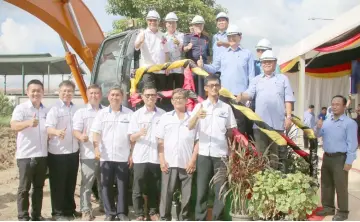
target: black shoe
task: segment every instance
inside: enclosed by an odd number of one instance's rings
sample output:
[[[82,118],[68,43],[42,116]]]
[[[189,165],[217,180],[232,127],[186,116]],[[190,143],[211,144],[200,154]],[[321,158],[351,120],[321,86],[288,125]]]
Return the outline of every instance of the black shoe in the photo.
[[[105,221],[115,221],[116,217],[114,216],[106,216],[104,220]]]
[[[82,213],[77,211],[74,211],[72,215],[73,217],[77,218],[81,218],[82,217]]]
[[[64,216],[53,216],[53,220],[56,221],[69,221],[69,218]]]
[[[124,214],[119,214],[118,217],[119,220],[122,221],[130,221],[129,217]]]
[[[48,220],[41,216],[37,217],[31,217],[30,221],[46,221]]]
[[[23,218],[18,218],[18,221],[29,221],[31,219],[28,217],[21,217]]]
[[[330,216],[335,215],[335,210],[327,209],[323,209],[323,210],[316,212],[316,216]]]
[[[332,221],[344,221],[348,219],[348,215],[347,214],[343,214],[337,213],[332,219]]]

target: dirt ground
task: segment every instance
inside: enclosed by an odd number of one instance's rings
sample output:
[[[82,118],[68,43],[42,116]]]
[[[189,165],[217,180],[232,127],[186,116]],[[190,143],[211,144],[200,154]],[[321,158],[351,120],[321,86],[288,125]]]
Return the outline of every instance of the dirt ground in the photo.
[[[16,201],[17,197],[18,179],[18,169],[16,166],[15,158],[16,142],[16,134],[10,128],[2,127],[0,129],[0,221],[13,221],[17,220],[17,205]],[[45,182],[42,212],[42,216],[46,218],[47,220],[51,220],[51,206],[50,193],[49,182],[47,179]],[[80,173],[78,173],[77,185],[75,195],[75,199],[77,206],[77,211],[81,210],[79,206],[80,201],[79,194],[81,178],[79,177]],[[97,210],[98,206],[94,198],[92,202],[94,211],[93,213],[97,220],[104,220],[104,215]]]

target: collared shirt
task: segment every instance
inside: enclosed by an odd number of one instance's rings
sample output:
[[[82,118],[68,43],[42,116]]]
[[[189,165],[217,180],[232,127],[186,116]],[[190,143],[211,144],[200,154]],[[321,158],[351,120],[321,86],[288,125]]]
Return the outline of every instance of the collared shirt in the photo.
[[[98,110],[94,109],[91,104],[87,104],[85,108],[82,108],[76,111],[73,118],[73,129],[84,133],[89,137],[89,141],[84,143],[80,141],[80,159],[93,159],[95,158],[95,154],[93,144],[93,139],[91,131],[90,133],[92,123],[98,111]],[[103,108],[100,104],[99,106],[99,110]]]
[[[123,106],[119,112],[112,111],[110,106],[103,109],[98,112],[94,120],[90,131],[100,134],[101,142],[101,151],[100,149],[101,156],[100,161],[127,162],[130,154],[130,142],[129,137],[127,133],[129,124],[133,111]]]
[[[229,90],[229,91],[235,95],[245,91],[248,87],[251,80],[255,77],[253,56],[249,50],[238,47],[234,51],[230,46],[226,51],[216,58],[211,65],[204,65],[205,70],[210,73],[215,73],[219,71],[221,72],[220,80],[221,79],[222,86]]]
[[[222,47],[217,46],[217,42],[220,41],[224,42],[228,42],[227,34],[226,30],[225,32],[222,32],[218,31],[213,37],[212,42],[213,58],[214,61],[216,57],[221,55],[221,54],[227,50],[227,49],[228,48],[220,46]]]
[[[165,35],[161,31],[157,31],[156,33],[153,32],[148,28],[144,30],[145,38],[143,43],[140,48],[141,51],[140,66],[149,66],[157,64],[162,64],[166,62],[166,60],[165,53],[169,52],[168,48],[167,47]],[[138,35],[136,39],[136,43],[140,41],[140,35]],[[156,73],[164,73],[163,71],[159,71]],[[135,49],[138,50],[140,49]]]
[[[169,167],[176,167],[185,169],[187,165],[191,159],[193,152],[195,141],[198,140],[198,132],[197,128],[190,130],[188,128],[188,124],[191,116],[187,113],[185,113],[184,119],[180,120],[178,116],[175,111],[165,113],[161,118],[157,130],[156,137],[164,140],[164,154],[166,162],[169,164]]]
[[[35,113],[35,118],[39,120],[38,127],[28,127],[17,133],[17,143],[16,158],[18,159],[40,157],[46,157],[48,153],[47,148],[47,134],[45,126],[46,117],[49,110],[41,104],[39,109],[35,108],[30,100],[23,103],[16,106],[13,112],[11,121],[17,121],[21,122],[29,120],[33,118]]]
[[[274,129],[279,131],[284,130],[285,112],[285,102],[295,102],[295,100],[291,86],[288,77],[282,74],[277,74],[273,73],[272,75],[268,77],[264,74],[259,75],[254,78],[251,82],[249,88],[244,92],[252,98],[256,97],[255,98],[256,103],[255,106],[255,111],[260,117],[264,122]],[[253,128],[256,128],[255,124]]]
[[[234,128],[237,126],[235,118],[231,106],[219,100],[216,104],[212,104],[209,99],[197,104],[191,114],[192,119],[196,114],[200,108],[201,104],[203,104],[203,108],[206,112],[206,118],[198,120],[199,128],[199,155],[215,157],[222,157],[228,155],[228,147],[226,135],[227,129]]]
[[[71,103],[69,107],[64,104],[64,102],[59,99],[53,107],[49,110],[46,120],[46,127],[56,128],[54,129],[61,130],[66,129],[65,135],[64,139],[61,139],[57,136],[51,136],[49,142],[49,153],[54,154],[69,154],[77,152],[79,148],[78,140],[73,136],[72,118],[77,108]]]
[[[321,129],[316,129],[317,136],[323,138],[323,148],[325,152],[329,153],[344,152],[347,156],[346,160],[346,164],[352,164],[356,157],[356,151],[358,146],[357,135],[357,131],[358,127],[356,122],[344,114],[339,117],[336,121],[333,116],[325,120]]]
[[[313,112],[309,112],[307,109],[304,113],[304,124],[310,128],[313,129],[315,129],[316,124],[315,115]]]
[[[318,119],[320,119],[325,120],[326,118],[326,114],[319,113],[321,114],[318,115]]]
[[[173,61],[181,60],[182,50],[184,39],[184,34],[180,32],[176,31],[172,34],[171,34],[167,32],[166,31],[165,36],[167,40],[167,45],[169,52],[170,62],[175,62]],[[183,68],[177,68],[170,71],[173,73],[177,73],[182,74],[183,72]],[[174,43],[175,39],[176,39],[181,43],[178,45]]]
[[[141,128],[147,128],[147,135],[141,137],[137,140],[133,149],[132,157],[134,163],[150,163],[159,164],[158,151],[158,146],[157,141],[155,136],[157,127],[159,123],[161,116],[166,112],[156,106],[155,111],[148,111],[146,107],[144,106],[132,114],[128,130],[129,135],[139,132]]]
[[[259,75],[259,74],[263,73],[263,70],[261,66],[261,62],[258,60],[253,61],[255,62],[255,76]],[[279,64],[276,64],[275,74],[276,73],[282,73]]]
[[[205,63],[207,63],[207,57],[210,56],[209,43],[209,37],[202,34],[200,36],[192,33],[188,34],[185,34],[184,39],[184,47],[185,47],[190,43],[192,43],[192,49],[185,53],[185,57],[192,60],[196,63],[200,58],[200,55],[202,55],[203,61]]]

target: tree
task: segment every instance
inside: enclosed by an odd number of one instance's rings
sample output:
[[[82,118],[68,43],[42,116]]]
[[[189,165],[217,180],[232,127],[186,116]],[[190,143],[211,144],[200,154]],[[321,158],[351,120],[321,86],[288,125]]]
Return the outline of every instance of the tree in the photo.
[[[179,18],[178,25],[179,30],[186,33],[189,32],[189,24],[195,15],[199,15],[203,16],[206,22],[205,25],[205,31],[212,34],[216,32],[216,25],[215,21],[217,13],[222,11],[227,12],[227,10],[220,5],[215,4],[215,0],[178,0],[174,1],[164,0],[108,0],[107,12],[111,14],[124,16],[125,18],[114,22],[113,27],[114,29],[112,33],[118,33],[130,28],[129,27],[129,23],[133,23],[130,21],[134,21],[134,27],[139,28],[146,28],[146,23],[145,18],[149,10],[153,9],[157,11],[162,19],[161,27],[165,27],[163,20],[168,12],[175,12]]]

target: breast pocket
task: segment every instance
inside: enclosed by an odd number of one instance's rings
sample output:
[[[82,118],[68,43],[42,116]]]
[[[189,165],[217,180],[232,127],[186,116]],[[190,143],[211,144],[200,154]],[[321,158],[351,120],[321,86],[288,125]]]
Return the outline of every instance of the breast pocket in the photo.
[[[226,111],[219,111],[215,113],[215,116],[218,127],[220,130],[220,131],[225,133],[226,131],[226,126],[227,120],[229,116],[229,113]]]
[[[285,94],[284,82],[280,81],[279,82],[275,82],[276,93],[282,98],[284,98]]]

